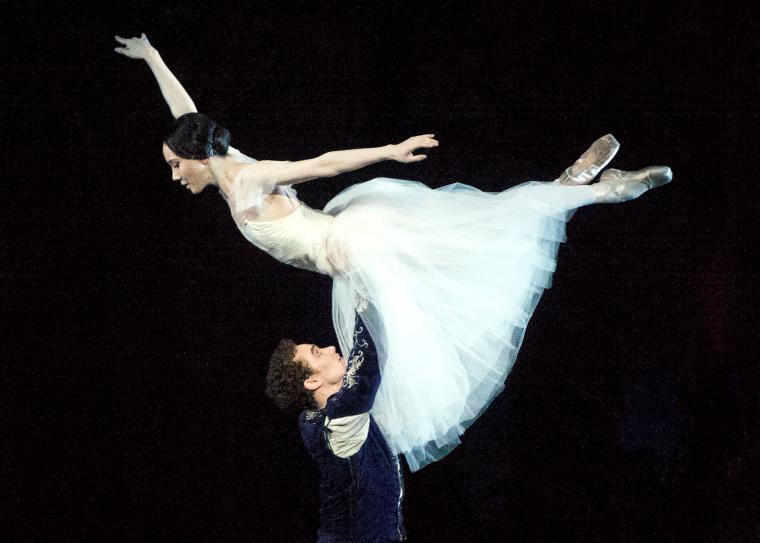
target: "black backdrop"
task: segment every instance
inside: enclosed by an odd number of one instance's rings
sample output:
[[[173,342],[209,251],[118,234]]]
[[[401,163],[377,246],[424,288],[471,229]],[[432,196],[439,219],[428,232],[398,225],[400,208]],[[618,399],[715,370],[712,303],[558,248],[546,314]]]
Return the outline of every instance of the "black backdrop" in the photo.
[[[189,6],[185,4],[9,7],[5,14],[2,100],[4,173],[2,231],[2,435],[0,515],[5,540],[312,541],[318,522],[317,473],[301,448],[294,419],[280,416],[262,395],[266,358],[280,336],[331,344],[330,279],[280,265],[241,238],[216,190],[193,197],[172,183],[159,146],[170,115],[145,64],[113,54],[113,36],[146,33],[202,110],[216,116],[232,130],[234,145],[256,158],[299,159],[330,150],[392,143],[418,133],[435,132],[442,145],[419,165],[386,164],[301,186],[300,196],[316,208],[350,184],[381,175],[421,180],[434,187],[460,181],[496,191],[528,179],[553,179],[599,136],[610,131],[624,144],[613,165],[625,169],[667,163],[676,175],[673,183],[629,204],[582,209],[571,222],[554,283],[532,319],[520,356],[503,393],[448,458],[407,477],[406,515],[410,541],[748,541],[760,536],[758,523],[757,274],[748,263],[756,245],[758,76],[757,12],[738,8],[702,8],[691,2],[630,5],[594,1],[556,7],[554,2],[391,2],[365,7],[346,1]]]

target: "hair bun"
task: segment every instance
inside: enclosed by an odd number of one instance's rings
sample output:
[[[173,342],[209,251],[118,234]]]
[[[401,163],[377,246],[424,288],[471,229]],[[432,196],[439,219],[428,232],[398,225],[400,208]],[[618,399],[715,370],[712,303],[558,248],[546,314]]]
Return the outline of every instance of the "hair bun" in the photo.
[[[213,131],[212,138],[212,147],[216,155],[223,155],[227,154],[230,143],[230,132],[225,128],[219,125],[216,125]]]
[[[188,159],[201,160],[217,155],[226,155],[228,151],[230,142],[230,132],[211,118],[201,113],[193,112],[181,115],[173,122],[164,140],[169,149],[180,157]]]

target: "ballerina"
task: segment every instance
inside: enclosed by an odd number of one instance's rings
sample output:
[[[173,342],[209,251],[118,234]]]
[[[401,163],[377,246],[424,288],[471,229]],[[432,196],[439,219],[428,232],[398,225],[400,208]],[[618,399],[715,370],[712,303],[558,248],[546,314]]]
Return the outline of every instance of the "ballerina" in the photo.
[[[353,345],[353,326],[358,309],[376,345],[383,380],[371,411],[394,454],[403,454],[412,471],[440,458],[459,443],[459,437],[499,392],[516,358],[528,322],[544,289],[550,286],[559,244],[565,240],[565,224],[577,208],[596,203],[616,203],[635,199],[648,190],[668,183],[672,177],[669,167],[653,166],[634,172],[606,169],[597,183],[590,183],[616,154],[620,144],[610,134],[599,139],[555,181],[529,181],[499,193],[487,193],[460,183],[434,190],[418,182],[386,178],[375,179],[349,187],[332,199],[322,211],[311,209],[299,200],[291,185],[358,169],[387,159],[408,163],[426,159],[415,151],[439,146],[433,134],[415,136],[395,145],[330,152],[315,158],[291,162],[252,159],[230,146],[230,133],[209,117],[198,113],[192,100],[144,35],[138,38],[116,38],[118,53],[147,62],[175,119],[161,148],[175,180],[195,195],[208,186],[218,186],[239,229],[249,241],[284,263],[330,275],[333,279],[333,320],[341,352],[349,353]]]

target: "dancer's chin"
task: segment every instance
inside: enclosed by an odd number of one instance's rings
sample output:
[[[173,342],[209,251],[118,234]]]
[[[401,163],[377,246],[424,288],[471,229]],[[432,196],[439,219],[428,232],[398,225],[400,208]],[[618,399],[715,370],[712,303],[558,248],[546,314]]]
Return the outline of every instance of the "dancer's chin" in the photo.
[[[203,186],[199,188],[193,185],[189,184],[185,186],[186,189],[192,193],[190,194],[196,195],[203,191],[204,187],[206,186]]]

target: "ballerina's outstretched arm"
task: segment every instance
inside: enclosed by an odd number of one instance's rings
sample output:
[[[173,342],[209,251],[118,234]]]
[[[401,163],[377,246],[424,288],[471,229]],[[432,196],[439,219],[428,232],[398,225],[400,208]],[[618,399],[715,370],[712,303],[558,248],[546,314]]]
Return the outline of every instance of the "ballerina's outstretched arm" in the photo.
[[[144,33],[139,37],[127,39],[115,36],[116,41],[123,44],[123,47],[115,47],[115,51],[130,58],[141,59],[145,60],[156,78],[163,96],[170,108],[172,115],[176,118],[184,114],[197,112],[194,102],[177,79],[165,64],[158,52],[150,43]]]
[[[438,142],[432,133],[412,137],[398,144],[380,147],[332,151],[315,158],[291,162],[263,160],[253,164],[240,164],[230,177],[242,183],[257,182],[267,182],[272,185],[289,185],[325,177],[331,177],[342,173],[359,169],[369,165],[387,160],[393,160],[404,163],[418,162],[427,158],[426,154],[414,154],[414,150],[438,147]]]

